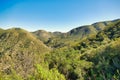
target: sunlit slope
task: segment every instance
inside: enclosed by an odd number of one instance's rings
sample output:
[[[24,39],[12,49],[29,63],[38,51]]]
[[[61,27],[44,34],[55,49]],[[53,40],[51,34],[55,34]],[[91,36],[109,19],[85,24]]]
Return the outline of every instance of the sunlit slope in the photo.
[[[50,49],[39,40],[30,33],[22,29],[18,28],[11,28],[13,29],[4,30],[0,30],[0,70],[1,72],[5,72],[7,74],[11,74],[12,70],[15,70],[16,72],[24,77],[28,76],[28,74],[32,74],[34,71],[34,64],[42,62],[43,57],[42,57],[47,51],[48,53]]]

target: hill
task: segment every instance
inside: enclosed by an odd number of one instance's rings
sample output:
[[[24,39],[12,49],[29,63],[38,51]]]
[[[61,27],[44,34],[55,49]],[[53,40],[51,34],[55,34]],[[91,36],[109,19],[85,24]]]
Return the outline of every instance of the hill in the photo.
[[[43,41],[47,46],[54,48],[60,48],[64,46],[69,46],[70,43],[78,41],[82,39],[90,36],[93,35],[97,34],[99,31],[104,30],[104,28],[110,25],[115,23],[116,22],[120,20],[118,19],[110,21],[97,22],[90,25],[82,26],[75,28],[65,33],[57,32],[48,32],[43,30],[39,30],[32,33],[38,37],[38,39],[39,39]]]
[[[34,35],[38,37],[38,39],[39,39],[45,42],[48,41],[49,38],[53,37],[53,34],[50,32],[48,32],[44,30],[40,30],[33,32]]]
[[[39,40],[30,33],[22,29],[18,28],[11,28],[13,29],[4,30],[0,30],[0,71],[3,73],[7,74],[11,74],[13,71],[11,70],[15,70],[15,71],[19,76],[20,74],[23,78],[27,78],[26,77],[34,72],[34,66],[37,62],[38,63],[42,62],[42,57],[45,53],[50,51],[50,49]]]
[[[90,25],[76,28],[66,33],[56,32],[49,32],[41,30],[31,33],[19,28],[15,28],[6,30],[0,29],[0,79],[3,80],[119,80],[120,78],[120,25],[120,19],[116,19],[118,20],[99,22]],[[47,46],[48,46],[52,47],[51,51]]]

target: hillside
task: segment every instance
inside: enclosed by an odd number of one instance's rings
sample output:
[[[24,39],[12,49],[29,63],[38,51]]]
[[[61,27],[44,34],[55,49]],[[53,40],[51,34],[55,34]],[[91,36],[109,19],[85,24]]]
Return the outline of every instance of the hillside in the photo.
[[[4,30],[0,30],[0,71],[4,72],[2,73],[11,74],[12,72],[12,70],[14,70],[20,75],[25,78],[26,77],[34,72],[34,64],[42,62],[42,57],[47,51],[48,53],[50,49],[39,40],[30,33],[22,29],[18,28],[11,28],[13,29]]]
[[[73,29],[70,31],[66,33],[56,32],[46,32],[48,31],[41,30],[31,33],[19,28],[14,28],[6,30],[0,29],[0,80],[119,80],[120,78],[120,19],[115,20],[111,21],[98,22],[88,26],[84,26]],[[50,50],[47,46],[51,47]],[[82,38],[81,36],[82,33]]]
[[[116,22],[118,20],[112,20],[114,21],[109,21],[97,22],[90,25],[82,26],[75,28],[71,30],[66,34],[68,34],[73,37],[77,36],[76,37],[77,39],[77,37],[81,39],[82,38],[83,38],[92,34],[95,34],[100,31],[104,29],[104,28],[112,23]]]
[[[45,42],[48,41],[49,38],[53,37],[53,34],[50,32],[48,32],[44,30],[40,30],[33,32],[34,35],[38,37],[38,39],[39,39]]]
[[[50,69],[55,68],[57,68],[59,71],[60,72],[65,75],[66,80],[119,80],[120,78],[120,48],[120,20],[118,20],[116,21],[105,27],[106,28],[102,30],[95,35],[92,35],[88,37],[83,39],[83,40],[78,41],[78,44],[76,44],[72,47],[68,47],[62,48],[55,50],[48,55],[46,55],[45,60],[46,61],[49,63],[49,67]]]
[[[78,41],[82,39],[90,36],[93,35],[97,34],[99,31],[104,30],[104,28],[110,25],[115,23],[116,22],[120,20],[118,19],[110,21],[97,22],[90,25],[82,26],[75,28],[65,33],[57,32],[48,32],[43,30],[39,30],[32,33],[38,37],[38,39],[39,39],[43,41],[44,43],[50,47],[55,48],[60,48],[64,46],[69,46],[70,43]]]

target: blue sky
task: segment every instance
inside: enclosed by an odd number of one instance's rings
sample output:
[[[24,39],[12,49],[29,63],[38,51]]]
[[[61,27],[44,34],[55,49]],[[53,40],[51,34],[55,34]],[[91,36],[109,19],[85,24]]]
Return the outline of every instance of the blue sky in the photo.
[[[33,31],[41,29],[43,30],[52,31],[57,31],[66,32],[70,30],[79,26],[92,24],[92,23],[100,21],[111,20],[120,18],[120,0],[0,0],[0,27],[5,29],[13,27],[19,27],[25,29],[29,31]]]

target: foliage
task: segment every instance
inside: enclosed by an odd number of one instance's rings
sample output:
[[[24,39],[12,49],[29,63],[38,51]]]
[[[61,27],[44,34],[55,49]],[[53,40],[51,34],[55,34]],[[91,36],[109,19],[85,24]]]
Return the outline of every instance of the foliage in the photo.
[[[64,76],[58,72],[58,70],[54,68],[49,70],[50,69],[46,69],[41,66],[42,65],[37,64],[36,67],[37,67],[37,71],[35,75],[30,78],[30,79],[35,80],[65,80]]]
[[[83,75],[87,74],[86,73],[86,72],[85,70],[90,68],[91,66],[92,68],[92,63],[90,62],[88,62],[84,60],[80,60],[80,56],[79,52],[72,49],[67,49],[69,50],[61,51],[62,50],[57,50],[48,55],[46,55],[45,59],[46,60],[44,61],[49,63],[49,69],[56,68],[58,69],[60,73],[64,74],[67,80],[70,80],[68,79],[72,80],[83,79]]]
[[[116,21],[111,21],[96,23],[89,26],[79,27],[74,29],[67,33],[63,33],[57,32],[51,33],[43,31],[33,33],[34,35],[26,31],[19,28],[15,28],[6,30],[0,29],[0,80],[120,80],[120,20],[114,20]],[[43,40],[45,44],[39,40],[39,38]],[[35,34],[40,35],[36,38]],[[47,46],[51,47],[50,50]],[[50,51],[51,48],[51,53]]]

